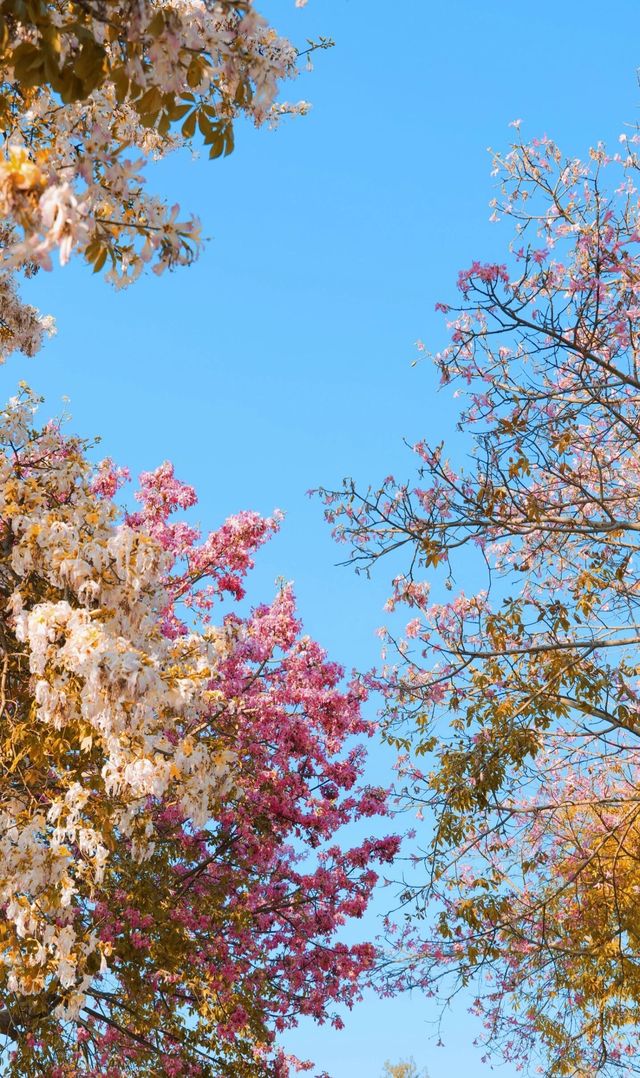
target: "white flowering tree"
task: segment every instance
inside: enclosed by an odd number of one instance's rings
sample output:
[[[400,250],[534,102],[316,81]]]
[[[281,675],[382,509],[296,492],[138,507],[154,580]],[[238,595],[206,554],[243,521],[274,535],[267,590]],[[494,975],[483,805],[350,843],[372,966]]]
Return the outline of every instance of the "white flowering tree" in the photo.
[[[76,0],[63,4],[45,0],[1,0],[0,5],[0,128],[3,145],[0,161],[0,358],[17,349],[33,355],[47,326],[34,309],[20,302],[14,272],[48,267],[55,252],[64,264],[75,250],[117,286],[133,281],[147,264],[157,273],[195,258],[200,244],[199,221],[144,190],[144,166],[150,158],[157,159],[183,144],[202,143],[212,159],[232,152],[234,120],[243,116],[258,125],[276,122],[283,113],[307,111],[305,101],[294,105],[275,101],[280,85],[296,75],[299,52],[272,29],[247,0]],[[331,44],[324,38],[304,51]]]

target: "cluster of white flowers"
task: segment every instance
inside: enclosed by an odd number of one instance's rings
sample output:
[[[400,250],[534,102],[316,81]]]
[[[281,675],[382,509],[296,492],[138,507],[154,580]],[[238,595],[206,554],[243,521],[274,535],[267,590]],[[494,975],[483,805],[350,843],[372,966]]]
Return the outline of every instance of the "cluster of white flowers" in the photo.
[[[147,160],[158,158],[194,139],[202,138],[214,157],[232,149],[232,121],[243,115],[256,124],[274,124],[283,113],[305,113],[308,104],[276,105],[280,83],[296,75],[297,50],[265,23],[251,5],[195,0],[139,0],[135,5],[118,0],[110,6],[109,22],[83,4],[84,28],[97,50],[91,61],[96,71],[96,87],[60,104],[60,92],[44,77],[51,66],[63,70],[67,59],[83,72],[85,61],[64,13],[52,4],[47,17],[56,31],[57,51],[53,57],[45,52],[53,38],[44,28],[16,19],[6,25],[11,35],[4,52],[3,85],[20,89],[19,99],[2,98],[8,116],[0,158],[0,215],[8,226],[0,245],[0,274],[11,274],[23,267],[51,267],[55,253],[64,264],[76,250],[118,287],[133,282],[150,262],[157,273],[195,258],[200,248],[200,222],[145,191],[143,167]],[[38,322],[26,307],[6,318],[5,347],[0,333],[0,358],[12,348],[32,353],[38,343]],[[33,69],[43,73],[39,80],[27,72],[27,87],[21,86],[24,47],[34,50]],[[126,27],[127,47],[123,50],[122,34],[110,36],[108,27]]]
[[[50,978],[80,999],[86,959],[98,946],[96,938],[74,934],[79,902],[89,901],[107,872],[115,833],[120,843],[129,841],[133,857],[143,860],[154,851],[154,834],[148,811],[148,797],[167,795],[198,827],[204,825],[231,782],[233,756],[204,745],[192,734],[206,721],[214,694],[208,689],[225,654],[225,633],[214,629],[170,639],[161,630],[168,597],[166,587],[167,555],[155,540],[119,520],[113,504],[92,490],[90,469],[79,447],[63,440],[55,424],[34,436],[30,396],[14,399],[0,417],[0,583],[4,612],[0,618],[0,667],[3,727],[0,733],[0,762],[12,777],[0,790],[0,902],[12,931],[4,937],[0,958],[11,973],[8,991],[37,993]],[[65,995],[60,1012],[72,1005]]]
[[[4,361],[9,354],[17,349],[29,356],[34,356],[41,346],[43,337],[54,333],[55,327],[53,318],[47,315],[43,316],[35,307],[24,302],[17,293],[15,280],[8,274],[2,274],[0,278],[0,363]]]

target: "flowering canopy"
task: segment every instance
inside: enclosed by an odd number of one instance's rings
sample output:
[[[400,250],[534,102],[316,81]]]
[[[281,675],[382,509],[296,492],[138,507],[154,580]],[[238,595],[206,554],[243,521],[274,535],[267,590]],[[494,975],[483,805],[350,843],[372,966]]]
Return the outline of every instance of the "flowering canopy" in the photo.
[[[337,943],[335,933],[347,918],[362,915],[376,879],[372,863],[389,861],[398,846],[395,839],[369,839],[348,850],[337,843],[336,832],[345,822],[385,812],[385,791],[358,785],[364,749],[349,739],[368,730],[359,710],[364,691],[355,683],[340,688],[342,673],[300,629],[290,588],[283,588],[271,604],[213,622],[213,609],[226,594],[240,599],[254,552],[278,526],[278,520],[242,512],[205,538],[174,513],[194,505],[196,494],[165,465],[141,479],[138,510],[123,517],[112,500],[126,473],[107,462],[92,470],[82,442],[64,436],[56,424],[33,430],[34,399],[26,389],[0,415],[0,907],[0,1032],[11,1044],[5,1073],[16,1076],[241,1075],[287,1075],[288,1061],[274,1045],[274,1035],[304,1015],[331,1019],[334,1002],[352,1003],[373,960],[373,946]]]
[[[12,273],[50,266],[55,251],[63,264],[75,250],[118,286],[132,282],[149,263],[157,273],[195,258],[200,242],[198,220],[181,217],[178,208],[144,192],[144,164],[182,145],[203,143],[212,158],[228,154],[233,148],[233,120],[243,115],[257,124],[274,123],[284,112],[305,112],[307,104],[274,103],[281,82],[295,76],[298,51],[265,23],[248,0],[70,0],[63,5],[46,0],[1,0],[0,5],[0,128],[3,133],[3,152],[0,158],[0,357],[17,348],[33,355],[45,328],[36,311],[18,300]],[[325,39],[305,51],[331,44]]]
[[[329,513],[341,538],[354,544],[353,559],[366,565],[389,551],[408,550],[411,564],[395,581],[390,607],[412,612],[402,639],[387,634],[398,660],[378,677],[388,701],[387,735],[407,753],[404,766],[409,800],[434,824],[425,858],[429,876],[404,894],[425,916],[400,932],[405,981],[435,992],[439,982],[476,985],[475,1010],[484,1017],[487,1038],[501,1043],[506,1058],[523,1065],[543,1046],[549,1076],[638,1071],[640,987],[640,664],[640,571],[638,538],[640,509],[640,221],[638,135],[632,135],[613,156],[598,145],[587,162],[565,159],[550,139],[517,144],[495,163],[503,185],[493,213],[515,221],[516,235],[507,265],[475,263],[460,275],[458,306],[437,305],[449,316],[451,342],[436,358],[444,384],[455,382],[466,399],[459,430],[472,445],[471,465],[455,470],[441,446],[417,445],[421,476],[415,486],[388,480],[381,490],[328,492]],[[449,600],[459,574],[472,585]]]

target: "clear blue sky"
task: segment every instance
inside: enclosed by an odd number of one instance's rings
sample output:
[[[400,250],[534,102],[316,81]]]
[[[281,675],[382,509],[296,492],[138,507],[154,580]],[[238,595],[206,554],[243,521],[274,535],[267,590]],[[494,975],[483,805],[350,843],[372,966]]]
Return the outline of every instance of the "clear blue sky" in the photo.
[[[508,4],[502,0],[403,0],[313,0],[300,12],[291,0],[262,0],[258,7],[297,43],[322,33],[336,38],[337,48],[317,57],[316,69],[287,94],[314,102],[310,116],[285,123],[276,133],[241,130],[233,157],[213,164],[177,156],[157,169],[148,181],[200,215],[212,241],[196,266],[117,294],[78,265],[40,277],[29,289],[39,306],[57,317],[58,334],[34,362],[14,357],[0,373],[5,398],[22,377],[47,398],[47,412],[57,413],[66,394],[75,431],[103,435],[102,450],[138,472],[171,457],[179,475],[200,490],[200,520],[208,527],[241,508],[283,508],[288,516],[281,535],[261,556],[252,589],[254,599],[269,598],[277,575],[293,579],[307,628],[347,667],[367,668],[376,661],[386,574],[369,584],[340,567],[318,505],[304,496],[307,488],[352,474],[364,481],[411,473],[412,460],[401,439],[444,436],[454,423],[451,402],[436,394],[430,370],[411,367],[416,337],[437,348],[444,340],[433,302],[451,296],[457,270],[473,259],[501,255],[506,235],[488,222],[491,185],[486,147],[507,144],[509,120],[522,116],[524,134],[550,134],[568,151],[580,153],[600,137],[613,144],[625,123],[637,120],[640,95],[634,69],[640,61],[640,9],[636,0],[616,0],[605,17],[601,2]],[[378,1078],[384,1059],[411,1055],[436,1078],[487,1074],[472,1043],[475,1028],[462,1005],[450,1014],[443,1049],[428,1041],[429,1006],[417,996],[389,1002],[368,1001],[350,1016],[342,1033],[303,1028],[290,1045],[338,1078]],[[379,777],[388,773],[389,757],[376,749],[373,764]]]

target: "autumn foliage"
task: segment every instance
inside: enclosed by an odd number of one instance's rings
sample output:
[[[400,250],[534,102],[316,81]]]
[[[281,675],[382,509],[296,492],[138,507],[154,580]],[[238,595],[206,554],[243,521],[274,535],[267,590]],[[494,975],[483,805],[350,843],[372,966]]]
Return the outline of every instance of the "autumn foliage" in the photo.
[[[37,401],[25,385],[0,414],[0,1026],[3,1072],[12,1078],[279,1077],[313,1066],[285,1055],[278,1036],[305,1016],[339,1025],[338,1003],[350,1007],[370,982],[388,992],[417,987],[445,1001],[469,989],[489,1047],[520,1068],[538,1064],[548,1076],[640,1073],[640,799],[640,523],[640,134],[629,130],[613,155],[599,144],[585,161],[565,157],[551,139],[521,141],[494,161],[500,189],[492,216],[513,223],[504,262],[475,262],[459,275],[457,302],[436,305],[447,321],[447,344],[434,358],[443,386],[461,400],[454,445],[416,444],[417,478],[324,491],[328,517],[359,570],[390,556],[395,565],[382,668],[351,682],[302,631],[290,586],[282,586],[270,605],[247,606],[244,587],[257,550],[278,530],[280,519],[242,511],[205,536],[192,522],[196,495],[166,464],[143,476],[133,497],[118,495],[129,474],[54,423],[34,427]],[[320,38],[301,53],[267,24],[248,0],[0,0],[0,361],[15,350],[33,356],[53,322],[20,299],[18,280],[77,255],[118,287],[193,261],[202,246],[199,221],[145,189],[147,164],[185,146],[218,158],[232,152],[237,121],[274,125],[282,115],[308,109],[279,99],[303,55],[332,43]],[[385,739],[399,751],[400,799],[423,826],[388,932],[392,950],[383,962],[371,943],[347,944],[340,929],[367,909],[379,866],[395,859],[400,841],[380,834],[388,796],[364,783],[365,686],[382,694]],[[371,819],[374,836],[349,845],[343,827]],[[409,1061],[385,1066],[389,1075],[418,1073]]]
[[[127,475],[109,461],[92,468],[82,442],[65,436],[57,423],[33,429],[34,397],[24,390],[0,416],[0,710],[0,906],[0,1028],[12,1044],[7,1074],[18,1076],[286,1075],[290,1065],[273,1038],[304,1015],[333,1020],[336,1002],[352,1004],[375,955],[371,944],[346,945],[335,936],[347,918],[362,916],[377,877],[373,865],[393,858],[398,840],[373,837],[347,849],[336,838],[344,823],[385,813],[385,791],[360,784],[364,750],[355,738],[370,732],[359,711],[364,692],[357,684],[342,685],[342,672],[300,628],[289,587],[247,613],[216,613],[224,596],[240,600],[255,551],[278,528],[278,520],[243,512],[203,538],[182,513],[196,502],[194,490],[176,480],[170,464],[142,477],[135,510],[120,511],[112,499]]]
[[[340,941],[344,921],[363,914],[376,881],[375,866],[394,857],[398,839],[375,837],[347,846],[339,833],[345,824],[387,813],[385,791],[362,784],[364,737],[372,731],[359,711],[365,693],[302,632],[290,587],[282,586],[271,605],[238,607],[256,550],[278,529],[280,518],[241,512],[204,538],[188,518],[196,492],[177,480],[169,463],[141,477],[135,504],[119,508],[113,500],[128,474],[108,461],[90,465],[87,444],[65,435],[59,423],[34,428],[35,398],[25,386],[0,415],[0,1023],[5,1074],[19,1076],[275,1076],[310,1067],[284,1055],[276,1036],[303,1016],[340,1025],[336,1004],[353,1005],[374,964],[374,946]],[[148,266],[156,273],[191,262],[201,246],[199,222],[145,190],[145,166],[175,149],[201,146],[212,159],[232,152],[236,120],[274,125],[282,115],[308,109],[277,99],[282,84],[295,77],[300,53],[269,26],[249,0],[69,0],[0,0],[0,360],[14,350],[34,355],[53,322],[21,300],[16,281],[78,254],[117,286],[129,284]],[[329,47],[325,38],[303,50]]]

